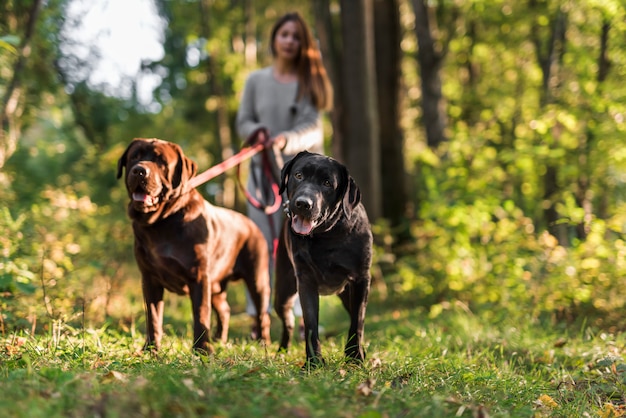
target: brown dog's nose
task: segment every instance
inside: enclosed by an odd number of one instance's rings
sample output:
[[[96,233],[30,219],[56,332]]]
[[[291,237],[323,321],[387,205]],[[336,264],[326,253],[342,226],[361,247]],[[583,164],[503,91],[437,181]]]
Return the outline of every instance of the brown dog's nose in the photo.
[[[308,198],[304,197],[301,196],[296,199],[295,204],[296,208],[306,210],[310,210],[312,207],[312,200]]]
[[[144,178],[148,176],[149,172],[148,169],[142,166],[136,165],[138,166],[134,166],[131,171],[134,176],[140,177]]]

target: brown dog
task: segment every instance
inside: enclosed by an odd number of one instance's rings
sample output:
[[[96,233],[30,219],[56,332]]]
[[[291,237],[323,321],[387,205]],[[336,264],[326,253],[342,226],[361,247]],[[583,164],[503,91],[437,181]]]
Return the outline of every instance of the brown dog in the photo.
[[[142,285],[147,317],[146,341],[144,349],[159,349],[163,333],[164,288],[178,294],[188,294],[191,300],[194,322],[194,350],[212,352],[209,342],[211,306],[217,313],[217,325],[214,336],[216,340],[226,341],[228,332],[230,308],[225,294],[228,281],[243,278],[259,313],[256,319],[261,339],[270,343],[269,329],[270,321],[268,310],[270,291],[268,266],[269,260],[267,244],[260,230],[250,219],[237,212],[212,205],[204,199],[198,191],[188,186],[187,182],[196,174],[197,164],[185,156],[177,144],[157,139],[134,139],[118,161],[118,179],[126,171],[125,183],[130,199],[128,214],[132,221],[135,239],[134,250],[137,263],[142,276]]]

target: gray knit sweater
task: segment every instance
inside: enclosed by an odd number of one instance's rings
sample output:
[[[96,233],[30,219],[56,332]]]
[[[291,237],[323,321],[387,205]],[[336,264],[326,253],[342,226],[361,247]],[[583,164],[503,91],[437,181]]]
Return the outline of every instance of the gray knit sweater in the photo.
[[[269,66],[252,72],[246,81],[236,119],[236,126],[239,136],[244,139],[261,126],[267,128],[272,137],[281,133],[285,135],[287,142],[285,147],[282,151],[284,161],[288,160],[294,155],[303,150],[307,150],[312,152],[323,153],[323,135],[321,115],[308,98],[303,98],[296,102],[298,83],[280,83],[273,77],[273,68]]]

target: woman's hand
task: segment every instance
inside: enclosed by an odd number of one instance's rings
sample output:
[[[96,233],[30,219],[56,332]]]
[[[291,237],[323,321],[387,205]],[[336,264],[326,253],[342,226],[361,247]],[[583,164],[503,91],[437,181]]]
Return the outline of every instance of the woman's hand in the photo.
[[[273,138],[272,142],[272,146],[276,149],[281,150],[285,148],[287,141],[286,137],[284,135],[280,134]]]

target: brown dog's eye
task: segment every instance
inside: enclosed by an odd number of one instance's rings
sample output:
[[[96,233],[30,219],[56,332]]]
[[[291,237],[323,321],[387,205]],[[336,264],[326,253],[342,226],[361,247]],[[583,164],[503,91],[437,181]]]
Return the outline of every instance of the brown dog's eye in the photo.
[[[294,174],[294,178],[299,179],[297,180],[302,180],[303,178],[303,176],[301,172],[297,172]]]

